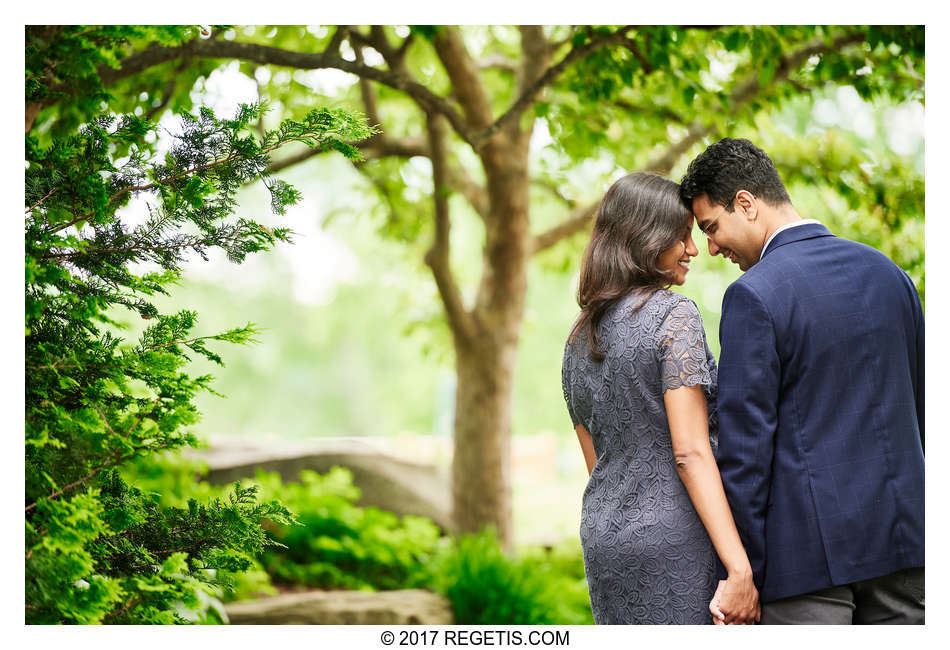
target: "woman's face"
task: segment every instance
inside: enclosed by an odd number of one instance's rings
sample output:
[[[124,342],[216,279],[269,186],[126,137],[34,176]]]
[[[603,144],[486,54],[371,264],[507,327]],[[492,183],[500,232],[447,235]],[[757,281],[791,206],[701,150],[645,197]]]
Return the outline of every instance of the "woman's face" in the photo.
[[[659,255],[658,262],[659,268],[668,272],[672,283],[676,285],[683,285],[688,272],[690,259],[698,254],[698,250],[692,239],[692,229],[691,226],[685,238],[677,243]]]

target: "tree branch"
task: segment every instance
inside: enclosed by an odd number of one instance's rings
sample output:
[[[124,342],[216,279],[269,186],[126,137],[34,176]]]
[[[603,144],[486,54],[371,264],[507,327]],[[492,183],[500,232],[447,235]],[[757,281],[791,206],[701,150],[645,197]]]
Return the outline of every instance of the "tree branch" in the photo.
[[[706,126],[702,122],[696,121],[690,125],[686,135],[678,141],[670,145],[667,149],[647,163],[643,170],[664,175],[668,174],[679,158],[695,144],[717,129],[714,125]]]
[[[48,500],[55,499],[71,489],[84,483],[94,477],[103,469],[120,464],[125,461],[134,457],[136,451],[146,448],[147,447],[134,448],[132,453],[124,455],[120,453],[114,455],[104,463],[96,467],[85,476],[65,486],[46,497]],[[143,413],[123,435],[127,436],[132,433],[144,417]],[[99,411],[105,425],[114,436],[120,436],[111,427],[103,413]],[[25,512],[29,512],[37,507],[38,503],[37,501],[25,507]]]
[[[326,53],[339,54],[340,46],[342,42],[350,33],[350,26],[346,25],[339,25],[335,31],[325,51]]]
[[[410,158],[416,156],[431,157],[428,143],[424,137],[412,136],[394,138],[387,136],[385,130],[381,129],[379,133],[358,143],[350,143],[359,148],[367,160],[388,157]],[[448,184],[467,198],[475,210],[483,217],[487,212],[487,199],[482,188],[461,168],[450,166],[447,170]],[[375,91],[369,81],[361,77],[359,84],[365,112],[370,122],[381,127],[381,120]],[[274,162],[268,168],[269,172],[274,173],[296,164],[303,162],[323,152],[309,149]],[[356,49],[357,60],[362,62],[362,50],[364,46],[376,48],[372,41],[363,36],[356,38],[357,32],[351,33],[360,44]],[[399,50],[391,49],[388,55],[396,57],[405,46],[408,37]],[[377,32],[377,38],[382,35]]]
[[[201,58],[234,59],[273,65],[292,67],[304,70],[335,68],[383,84],[406,93],[424,109],[443,114],[455,130],[467,142],[471,142],[471,129],[462,116],[446,99],[435,94],[425,86],[398,72],[382,70],[353,61],[347,61],[334,52],[326,51],[320,53],[298,52],[265,45],[244,42],[195,39],[180,46],[172,47],[153,45],[124,59],[119,70],[105,65],[98,70],[104,86],[114,84],[120,80],[171,60],[186,56]]]
[[[366,39],[369,44],[381,54],[389,67],[392,71],[409,76],[408,70],[405,68],[404,59],[407,43],[411,41],[412,34],[406,37],[401,45],[398,49],[393,47],[390,43],[381,25],[373,25],[370,29],[370,33],[368,38],[360,36]]]
[[[49,192],[36,203],[28,208],[25,212],[25,214],[29,214],[33,210],[39,206],[55,193],[60,188],[54,188]]]
[[[446,182],[450,187],[464,196],[479,216],[484,220],[488,218],[490,209],[489,197],[484,187],[476,182],[461,165],[459,164],[447,166]]]
[[[532,254],[548,249],[560,241],[584,229],[593,219],[596,215],[600,205],[600,201],[576,210],[565,220],[556,226],[534,237],[531,250]]]
[[[425,262],[431,269],[445,308],[450,327],[456,340],[469,340],[475,335],[475,325],[471,315],[464,307],[461,295],[450,267],[449,246],[450,223],[446,179],[447,173],[446,130],[442,117],[431,114],[427,116],[429,140],[433,172],[435,233],[432,245],[425,256]]]
[[[524,25],[518,27],[521,39],[522,57],[522,65],[519,71],[518,90],[520,94],[526,92],[533,83],[537,82],[547,68],[551,54],[550,43],[544,35],[542,25]]]
[[[668,108],[654,105],[649,107],[638,106],[624,99],[618,99],[609,103],[619,109],[637,114],[648,113],[670,122],[685,125],[686,122],[680,114]]]
[[[517,68],[516,62],[501,54],[495,53],[487,56],[477,61],[477,65],[480,70],[497,69],[509,72],[516,72]]]
[[[855,31],[854,33],[841,35],[829,43],[820,38],[816,38],[793,53],[782,56],[770,86],[782,81],[796,82],[789,79],[790,75],[813,55],[837,50],[864,40],[865,35]],[[706,126],[701,121],[695,121],[690,126],[685,136],[647,164],[645,170],[667,175],[679,158],[696,143],[717,130],[715,125]],[[765,89],[759,83],[757,73],[752,73],[745,82],[737,86],[730,97],[730,115],[735,115],[739,109]]]
[[[477,146],[505,126],[508,122],[518,119],[523,112],[532,104],[540,92],[554,81],[569,66],[576,61],[611,43],[620,42],[626,38],[626,32],[630,30],[633,26],[625,26],[610,34],[597,34],[587,43],[572,48],[561,61],[549,68],[535,81],[529,85],[511,107],[493,123],[473,136],[474,146]]]
[[[492,122],[491,107],[476,66],[466,48],[457,27],[447,26],[438,31],[433,41],[436,52],[452,83],[453,91],[463,108],[469,123],[474,127],[479,129],[487,127]]]
[[[570,208],[572,209],[576,207],[576,201],[564,195],[557,184],[547,179],[539,177],[532,178],[532,183],[547,190],[558,199],[566,204]]]
[[[140,604],[143,600],[133,598],[126,602],[126,604],[120,609],[116,611],[110,613],[105,616],[104,615],[104,619],[109,618],[120,615],[136,605]]]
[[[360,149],[367,161],[387,157],[410,158],[415,156],[432,157],[427,143],[420,137],[390,138],[382,133],[359,143],[355,143]],[[446,179],[448,186],[466,198],[478,215],[484,219],[488,215],[489,205],[488,198],[484,188],[479,184],[459,165],[448,165]],[[269,172],[276,173],[294,165],[299,164],[324,152],[317,150],[307,149],[274,162],[268,168]],[[358,167],[363,163],[355,163]]]
[[[180,64],[176,67],[167,84],[160,104],[150,109],[146,115],[146,119],[150,121],[159,113],[166,108],[172,99],[177,82],[178,76],[187,67],[190,62],[189,58],[183,58]]]

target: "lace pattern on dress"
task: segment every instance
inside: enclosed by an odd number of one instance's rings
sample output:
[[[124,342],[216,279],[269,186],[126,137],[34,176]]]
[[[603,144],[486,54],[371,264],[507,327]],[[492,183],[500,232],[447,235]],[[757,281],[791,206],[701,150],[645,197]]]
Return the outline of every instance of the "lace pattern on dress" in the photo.
[[[586,329],[566,346],[562,369],[562,388],[573,424],[583,424],[591,435],[598,458],[583,496],[580,534],[594,617],[599,624],[632,624],[711,623],[708,604],[715,587],[715,555],[709,538],[676,471],[663,396],[664,391],[687,385],[702,385],[709,408],[710,443],[716,449],[716,363],[708,349],[698,309],[687,297],[662,289],[640,306],[642,295],[635,293],[618,301],[604,316],[598,332],[604,359],[596,362],[588,354]]]

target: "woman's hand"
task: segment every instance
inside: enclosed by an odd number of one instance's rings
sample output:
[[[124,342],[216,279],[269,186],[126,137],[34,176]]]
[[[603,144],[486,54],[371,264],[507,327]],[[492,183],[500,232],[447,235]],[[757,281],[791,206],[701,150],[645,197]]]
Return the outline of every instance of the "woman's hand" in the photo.
[[[710,605],[710,609],[714,616],[714,622],[717,613],[722,615],[718,624],[753,624],[759,621],[761,617],[761,610],[757,590],[753,583],[751,571],[738,574],[732,574],[725,580],[720,582],[716,592]]]
[[[713,621],[714,625],[724,625],[725,616],[719,608],[719,604],[724,586],[725,586],[726,582],[725,580],[720,580],[715,593],[710,603],[709,607],[710,611],[713,616]]]

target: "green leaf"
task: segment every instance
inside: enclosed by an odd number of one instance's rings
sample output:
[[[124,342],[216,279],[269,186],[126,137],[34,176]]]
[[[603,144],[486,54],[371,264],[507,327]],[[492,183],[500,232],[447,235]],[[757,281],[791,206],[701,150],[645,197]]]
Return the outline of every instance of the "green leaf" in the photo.
[[[758,77],[758,83],[760,87],[765,87],[769,85],[774,77],[776,70],[776,65],[774,61],[766,60],[762,64],[759,70]]]

